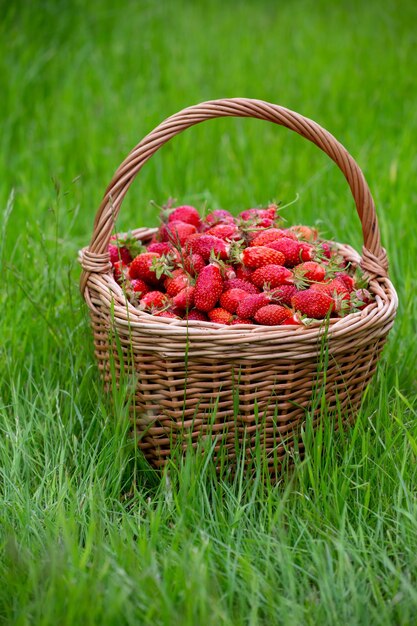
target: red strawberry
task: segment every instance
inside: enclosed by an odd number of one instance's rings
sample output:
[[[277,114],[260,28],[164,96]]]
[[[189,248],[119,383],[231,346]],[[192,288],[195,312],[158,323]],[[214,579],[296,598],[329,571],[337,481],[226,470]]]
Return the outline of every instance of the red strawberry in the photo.
[[[253,317],[257,310],[266,305],[270,304],[271,299],[270,296],[265,293],[258,293],[260,294],[249,295],[238,305],[237,310],[237,316],[242,319],[248,319]]]
[[[140,303],[141,308],[151,310],[160,308],[166,305],[169,301],[169,297],[165,294],[159,291],[150,291],[141,298]]]
[[[226,291],[224,291],[220,297],[220,304],[223,308],[232,313],[235,313],[240,302],[248,295],[247,291],[237,288],[233,288]]]
[[[195,253],[200,254],[205,260],[209,260],[212,252],[221,259],[224,260],[228,258],[230,248],[230,244],[215,236],[198,233],[189,237],[186,243],[186,250]]]
[[[350,293],[354,289],[355,283],[354,278],[345,272],[341,272],[336,274],[336,278],[339,280],[343,281],[343,282]]]
[[[329,259],[333,256],[336,252],[335,246],[330,243],[332,242],[328,242],[325,241],[321,242],[319,247],[320,247],[324,256]]]
[[[172,275],[164,280],[164,286],[166,290],[168,295],[172,297],[176,296],[180,291],[190,285],[189,277],[183,269],[179,268],[172,272]]]
[[[129,274],[130,278],[136,278],[141,279],[153,285],[159,284],[159,279],[156,274],[155,270],[151,269],[155,261],[156,260],[161,258],[160,254],[153,252],[143,253],[135,257],[135,258],[130,265],[129,270]]]
[[[162,242],[169,241],[175,245],[179,245],[183,246],[190,235],[197,233],[197,228],[192,224],[187,223],[178,221],[171,221],[167,224],[162,224],[159,230],[159,235],[162,241]]]
[[[270,326],[279,325],[286,319],[292,316],[292,313],[289,309],[279,305],[270,304],[260,308],[255,314],[254,318],[257,323]]]
[[[297,325],[297,326],[301,325],[301,321],[298,314],[296,313],[295,313],[283,321],[281,325]]]
[[[312,284],[309,288],[311,290],[323,293],[330,295],[329,291],[329,287],[330,281],[323,281],[321,282]]]
[[[294,273],[296,277],[307,281],[316,282],[320,282],[324,280],[326,273],[326,271],[324,267],[318,263],[313,261],[309,261],[297,265],[294,269]]]
[[[198,321],[208,321],[207,315],[203,312],[196,309],[192,309],[192,310],[187,312],[185,316],[187,320],[193,321],[191,320]]]
[[[253,324],[253,321],[250,319],[245,319],[237,317],[230,323],[231,326],[235,325],[246,324]]]
[[[314,291],[310,289],[299,292],[292,297],[292,306],[302,314],[315,319],[323,319],[334,309],[335,305],[333,299],[328,295],[319,291]]]
[[[345,284],[342,280],[336,278],[328,282],[323,282],[315,283],[309,288],[315,291],[319,291],[327,294],[333,297],[341,296],[344,300],[349,298],[349,292]]]
[[[147,294],[150,290],[150,287],[143,280],[139,279],[132,279],[130,282],[132,288],[134,292],[138,294],[139,296]]]
[[[318,232],[316,228],[311,227],[303,225],[295,225],[290,228],[290,230],[297,234],[299,238],[311,242],[316,240],[318,236]]]
[[[196,308],[201,311],[208,312],[214,308],[223,290],[223,281],[220,270],[217,266],[210,264],[203,268],[197,278],[196,282],[194,295]]]
[[[227,291],[231,289],[237,289],[246,291],[248,293],[254,294],[259,292],[258,288],[254,285],[248,281],[243,279],[237,278],[233,278],[235,279],[226,280],[224,284],[224,291]]]
[[[288,267],[292,267],[298,264],[302,261],[307,261],[311,259],[312,255],[308,247],[308,244],[304,244],[287,237],[283,237],[267,244],[267,247],[281,252],[285,258],[285,265]]]
[[[254,235],[257,231],[262,231],[266,229],[268,229],[274,226],[274,220],[270,218],[264,217],[262,218],[257,218],[251,223],[250,230],[252,230]]]
[[[218,224],[208,229],[206,232],[207,235],[212,235],[224,240],[239,240],[241,237],[238,227],[233,223],[227,223],[225,224]]]
[[[314,258],[315,254],[315,250],[314,246],[308,243],[300,241],[300,251],[301,249],[300,255],[301,261],[306,262],[310,261]]]
[[[124,247],[116,245],[110,243],[108,246],[108,250],[110,257],[110,261],[113,267],[117,262],[121,261],[125,264],[129,264],[131,262],[132,258],[128,249]]]
[[[285,257],[282,253],[265,246],[258,246],[254,247],[251,247],[244,249],[240,256],[242,261],[247,267],[254,268],[259,268],[268,265],[283,265],[285,261]]]
[[[274,302],[278,302],[282,305],[291,306],[291,298],[297,293],[297,289],[294,285],[288,284],[283,284],[276,288],[271,291],[271,295],[273,298]]]
[[[297,241],[298,239],[295,233],[293,233],[290,229],[286,228],[283,228],[282,230],[283,236],[293,240]]]
[[[270,264],[256,270],[251,277],[252,282],[259,288],[263,288],[267,283],[272,288],[285,284],[293,284],[293,274],[289,269],[280,265]]]
[[[191,224],[197,228],[199,228],[201,221],[199,213],[193,206],[184,205],[174,208],[170,213],[168,219],[169,223],[173,222],[178,221],[186,223]]]
[[[250,246],[262,246],[266,245],[283,237],[288,237],[288,231],[282,229],[272,228],[261,232],[255,236],[251,242],[250,241]],[[291,235],[295,238],[296,239],[295,235]]]
[[[350,294],[345,284],[342,280],[336,278],[327,283],[327,292],[333,299],[335,303],[335,310],[338,312],[346,312],[348,308],[348,303],[350,299]]]
[[[208,316],[211,322],[227,325],[233,321],[233,315],[228,311],[223,308],[219,307],[208,311]]]
[[[127,277],[129,270],[128,266],[122,261],[118,261],[114,263],[113,272],[114,277],[117,283],[121,284]]]
[[[190,274],[190,275],[194,276],[198,275],[205,265],[205,261],[201,255],[196,253],[184,257],[182,263],[184,270]]]
[[[253,270],[242,265],[241,265],[236,268],[236,278],[247,281],[251,279],[250,278],[253,272]]]
[[[155,252],[161,255],[166,255],[171,254],[173,250],[172,246],[169,242],[163,241],[165,242],[154,242],[150,243],[147,247],[147,252]]]
[[[253,208],[246,210],[240,213],[239,217],[244,220],[249,220],[255,218],[260,218],[260,219],[264,218],[272,220],[276,219],[277,205],[271,204],[267,209],[263,209]]]
[[[235,218],[233,216],[229,211],[225,210],[218,209],[210,213],[205,217],[203,225],[207,225],[209,227],[221,223],[232,224],[235,222]]]
[[[116,234],[111,236],[108,248],[111,262],[113,266],[117,261],[122,260],[125,264],[129,264],[134,256],[142,252],[144,248],[140,241],[135,238],[131,232],[124,234]]]
[[[178,319],[178,316],[174,313],[172,311],[164,310],[162,311],[161,311],[153,313],[154,316],[166,318]]]
[[[180,310],[184,310],[193,306],[194,302],[194,295],[195,287],[191,286],[187,286],[182,290],[173,298],[173,302],[174,306]]]

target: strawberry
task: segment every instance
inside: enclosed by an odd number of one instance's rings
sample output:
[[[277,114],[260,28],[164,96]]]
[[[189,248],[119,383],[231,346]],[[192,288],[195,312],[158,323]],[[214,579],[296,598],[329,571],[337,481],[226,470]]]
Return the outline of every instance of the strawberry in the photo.
[[[139,279],[133,279],[129,282],[133,290],[133,292],[137,293],[139,296],[147,294],[150,290],[150,287],[143,280]]]
[[[220,297],[220,304],[223,308],[232,313],[235,313],[240,302],[248,295],[247,291],[237,288],[233,288],[226,291],[224,291]]]
[[[302,314],[315,319],[323,319],[334,309],[335,305],[333,299],[328,294],[318,291],[314,291],[311,289],[306,289],[308,290],[300,291],[294,295],[291,300],[293,308],[300,312]]]
[[[201,221],[199,213],[193,206],[184,205],[175,208],[169,213],[168,220],[169,223],[175,222],[177,221],[190,224],[194,226],[197,230],[200,227]]]
[[[296,313],[295,313],[283,321],[281,325],[297,325],[297,326],[301,325],[301,321],[298,314]]]
[[[327,283],[327,292],[333,299],[335,303],[335,311],[345,314],[349,308],[350,294],[345,284],[342,280],[336,278]]]
[[[353,291],[355,285],[355,281],[354,278],[345,272],[339,272],[341,273],[336,273],[336,278],[344,283],[348,291],[351,292]]]
[[[267,247],[274,250],[279,251],[284,255],[285,259],[284,264],[288,267],[292,267],[300,263],[300,261],[307,261],[312,258],[312,254],[307,244],[303,244],[288,237],[283,237],[267,244]]]
[[[295,241],[299,240],[298,239],[295,233],[293,233],[290,229],[286,228],[283,228],[282,230],[283,236],[293,240]]]
[[[245,319],[237,317],[230,323],[231,326],[243,324],[253,324],[253,321],[250,319]]]
[[[320,264],[316,262],[312,261],[308,261],[297,265],[294,269],[294,273],[295,277],[305,281],[314,282],[320,282],[324,280],[326,273],[326,269]]]
[[[210,321],[216,323],[220,324],[229,325],[233,320],[233,315],[228,311],[223,308],[219,307],[208,311],[208,316]]]
[[[299,242],[300,248],[300,257],[301,261],[306,262],[310,261],[314,258],[315,254],[315,247],[312,245],[308,243],[304,242],[300,241],[302,242]]]
[[[201,311],[208,312],[214,308],[223,290],[223,281],[220,270],[217,266],[210,264],[203,268],[197,278],[195,288],[194,296],[196,308]]]
[[[172,297],[176,296],[181,290],[190,285],[189,278],[185,271],[181,267],[172,272],[172,275],[168,277],[164,280],[164,286],[168,295]]]
[[[239,217],[243,220],[250,220],[254,218],[257,219],[267,219],[274,220],[277,215],[277,205],[271,204],[267,209],[263,209],[253,208],[246,210],[240,213]]]
[[[292,316],[292,313],[289,309],[282,306],[273,304],[269,304],[260,308],[255,314],[254,318],[257,323],[264,325],[272,326],[279,325],[286,319]]]
[[[237,278],[232,279],[224,281],[224,291],[227,291],[231,289],[237,289],[246,291],[248,293],[254,294],[259,292],[258,288],[254,285],[248,281],[243,279]]]
[[[269,248],[265,246],[257,246],[255,247],[251,247],[244,249],[240,256],[241,259],[245,266],[252,268],[259,268],[268,265],[283,265],[285,261],[284,255],[280,252]]]
[[[235,219],[231,213],[227,210],[217,209],[207,215],[204,220],[203,225],[204,226],[210,227],[220,223],[225,224],[233,224],[235,221]]]
[[[300,239],[311,242],[317,240],[318,234],[317,229],[308,226],[302,225],[297,225],[290,227],[291,231],[297,234]]]
[[[166,255],[170,254],[173,250],[173,249],[172,245],[168,242],[164,241],[165,242],[154,242],[150,243],[147,247],[147,252],[155,252],[161,255]]]
[[[201,255],[204,260],[209,260],[212,253],[221,259],[224,260],[228,258],[230,248],[230,244],[215,236],[198,233],[190,236],[187,240],[186,245],[186,252],[190,251]]]
[[[291,306],[291,297],[297,293],[297,289],[294,285],[290,284],[283,284],[278,287],[272,290],[271,295],[274,301],[282,305]]]
[[[237,226],[233,223],[228,223],[224,224],[218,224],[208,229],[206,232],[207,235],[212,235],[224,240],[237,240],[241,239],[241,235]]]
[[[184,257],[182,261],[182,265],[185,271],[189,273],[190,275],[194,276],[198,275],[205,265],[205,261],[201,255],[196,253]]]
[[[333,256],[336,252],[335,246],[330,242],[322,241],[324,242],[320,242],[319,248],[321,249],[323,256],[329,259]]]
[[[341,297],[346,300],[349,298],[349,292],[345,284],[342,280],[336,278],[330,281],[326,282],[315,283],[309,288],[314,291],[318,291],[322,293],[325,293],[333,297]]]
[[[197,228],[193,225],[188,223],[177,221],[171,221],[167,224],[162,224],[159,230],[159,236],[162,242],[168,241],[176,245],[183,246],[190,235],[197,233]]]
[[[153,313],[154,316],[166,318],[178,319],[178,316],[174,313],[172,311],[164,310],[162,311],[158,311]]]
[[[110,261],[113,266],[120,261],[127,265],[131,262],[132,258],[128,249],[127,248],[110,243],[108,246],[108,250],[110,257]]]
[[[246,298],[238,305],[236,312],[238,317],[242,319],[247,319],[252,318],[258,309],[269,304],[270,304],[271,299],[269,295],[265,293],[260,293],[252,295],[248,294]]]
[[[253,272],[253,270],[242,265],[239,265],[236,269],[236,278],[247,281],[251,279],[250,278]]]
[[[280,265],[270,264],[259,268],[254,272],[251,278],[253,284],[262,289],[266,283],[272,288],[285,284],[292,284],[293,280],[293,274],[289,269]]]
[[[116,261],[114,264],[113,270],[113,274],[115,279],[117,283],[121,284],[127,277],[129,270],[128,266],[122,261]]]
[[[296,239],[296,236],[288,231],[283,229],[272,228],[261,232],[254,237],[250,243],[250,246],[262,246],[266,245],[283,237],[292,238]],[[291,235],[291,237],[288,236]]]
[[[191,321],[208,321],[208,317],[207,317],[206,313],[203,312],[196,309],[193,309],[185,313],[186,320],[187,319]]]
[[[257,231],[262,231],[273,227],[275,223],[273,219],[265,217],[261,218],[256,218],[251,224],[250,230],[252,230],[255,234],[256,232]]]
[[[193,306],[194,302],[194,296],[195,286],[188,286],[183,289],[173,298],[173,302],[174,306],[180,310],[184,310],[189,308]]]
[[[165,294],[161,292],[156,290],[157,291],[151,291],[147,293],[142,297],[140,301],[140,305],[142,309],[147,309],[151,311],[165,306],[169,301],[169,297]]]
[[[117,261],[122,261],[126,264],[130,263],[133,257],[137,255],[144,250],[144,248],[140,241],[137,240],[130,231],[126,234],[116,234],[111,236],[108,248],[111,262],[113,266]]]
[[[130,265],[129,270],[129,274],[130,278],[134,279],[136,278],[141,279],[152,285],[156,285],[160,282],[155,270],[151,269],[155,261],[162,258],[160,254],[153,252],[143,253],[135,257],[135,258]]]
[[[162,256],[170,264],[176,265],[181,262],[181,256],[180,252],[176,249],[172,243],[168,241],[155,241],[150,243],[145,252],[156,252]]]

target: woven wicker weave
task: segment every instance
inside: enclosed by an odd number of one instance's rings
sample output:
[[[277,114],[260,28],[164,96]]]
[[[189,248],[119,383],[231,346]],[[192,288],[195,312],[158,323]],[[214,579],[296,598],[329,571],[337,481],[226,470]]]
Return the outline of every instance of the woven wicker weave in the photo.
[[[119,167],[106,191],[96,216],[90,246],[80,252],[82,268],[81,290],[90,309],[97,361],[107,387],[111,384],[113,371],[118,382],[120,371],[128,369],[137,382],[131,408],[140,446],[148,460],[155,466],[163,466],[170,454],[172,444],[193,445],[204,432],[218,438],[216,445],[229,450],[230,459],[236,454],[236,443],[244,441],[249,450],[252,442],[260,441],[272,471],[295,443],[300,444],[300,429],[308,411],[315,417],[312,399],[318,388],[323,387],[329,410],[338,408],[345,420],[353,419],[366,386],[372,377],[383,345],[394,320],[398,298],[389,279],[386,254],[380,243],[380,235],[372,196],[360,168],[342,145],[329,133],[314,122],[283,107],[256,100],[235,98],[208,102],[188,108],[167,119],[140,142]],[[316,323],[308,327],[221,326],[213,323],[154,317],[135,308],[125,297],[112,275],[107,248],[122,201],[136,175],[151,156],[171,138],[191,126],[205,120],[226,116],[251,117],[273,122],[291,129],[317,145],[339,166],[349,184],[362,226],[364,244],[361,256],[349,246],[340,244],[340,251],[348,260],[361,266],[370,279],[370,290],[375,294],[375,301],[360,312],[330,321],[328,325]],[[155,229],[137,229],[133,234],[143,242],[150,238]],[[321,368],[323,343],[328,357],[325,374]]]

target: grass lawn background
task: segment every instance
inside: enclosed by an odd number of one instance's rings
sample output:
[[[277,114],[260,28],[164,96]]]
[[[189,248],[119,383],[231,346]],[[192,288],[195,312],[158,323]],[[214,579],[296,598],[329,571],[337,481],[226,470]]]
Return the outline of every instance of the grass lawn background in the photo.
[[[417,61],[417,8],[414,2],[217,1],[125,2],[121,8],[107,0],[24,2],[4,4],[0,28],[0,192],[1,224],[0,409],[1,545],[0,624],[116,624],[252,625],[261,624],[413,624],[417,613],[417,498],[416,343]],[[257,482],[216,483],[209,469],[189,463],[162,482],[144,470],[142,460],[127,441],[122,399],[116,396],[114,416],[109,414],[95,366],[87,312],[78,292],[77,249],[89,242],[95,210],[113,173],[128,151],[161,120],[185,106],[212,98],[249,96],[281,104],[316,120],[336,136],[360,162],[375,197],[382,234],[400,301],[398,319],[354,430],[334,437],[329,429],[311,445],[309,458],[290,479],[266,490]],[[260,121],[226,119],[203,123],[172,140],[144,167],[123,205],[119,230],[155,223],[156,214],[149,201],[164,202],[170,195],[186,202],[238,210],[275,199],[287,202],[301,196],[286,212],[290,222],[318,223],[323,233],[361,248],[360,226],[346,182],[335,166],[314,146],[284,129]],[[138,486],[132,494],[132,475]]]

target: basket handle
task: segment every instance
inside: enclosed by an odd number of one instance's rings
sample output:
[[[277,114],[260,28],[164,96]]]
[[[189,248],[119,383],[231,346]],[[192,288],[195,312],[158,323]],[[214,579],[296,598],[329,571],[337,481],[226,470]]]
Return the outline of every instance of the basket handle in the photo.
[[[233,98],[208,101],[185,109],[168,118],[147,135],[129,154],[116,171],[105,193],[95,218],[93,233],[89,248],[84,251],[82,262],[83,270],[81,280],[81,287],[83,292],[91,272],[106,273],[110,267],[107,248],[123,199],[136,175],[153,154],[173,137],[188,128],[205,120],[228,116],[257,118],[276,123],[296,132],[315,144],[329,156],[338,166],[344,175],[351,190],[362,226],[364,244],[361,266],[372,277],[387,277],[388,265],[385,250],[381,247],[379,230],[373,198],[362,172],[355,160],[339,142],[327,131],[315,122],[286,108],[259,100],[242,98]]]

